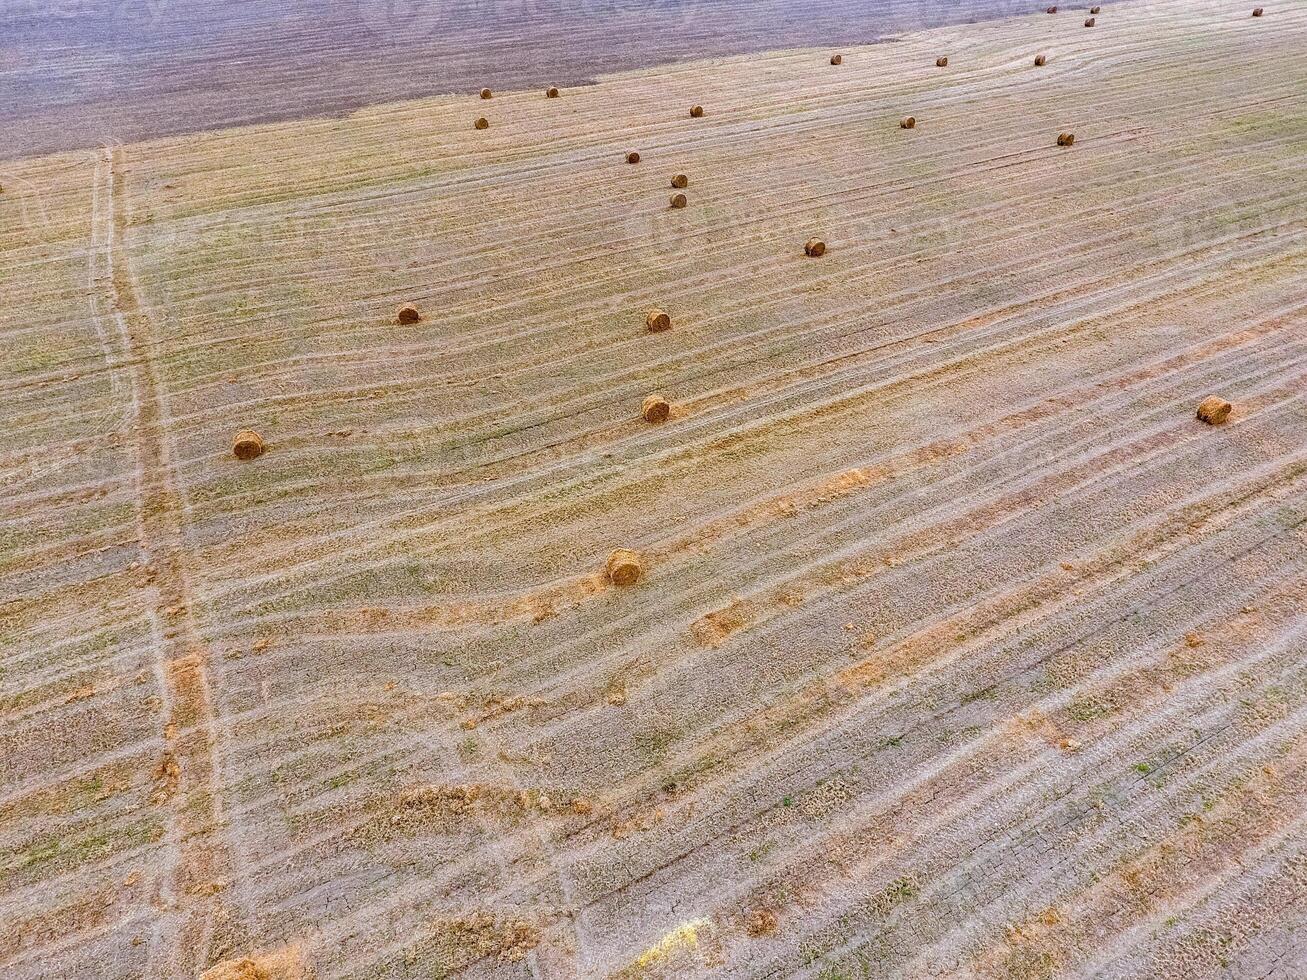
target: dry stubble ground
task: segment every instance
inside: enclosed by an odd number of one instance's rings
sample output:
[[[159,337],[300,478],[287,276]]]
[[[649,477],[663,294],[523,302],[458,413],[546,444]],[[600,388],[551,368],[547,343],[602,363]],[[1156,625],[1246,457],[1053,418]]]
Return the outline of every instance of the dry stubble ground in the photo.
[[[548,101],[537,91],[387,105],[337,120],[274,125],[11,162],[0,199],[0,360],[5,396],[0,545],[0,970],[10,977],[426,976],[1300,976],[1307,966],[1307,438],[1307,7],[1161,1],[1108,7],[1090,31],[1073,12],[937,30],[876,47],[749,56],[621,75]],[[618,545],[645,552],[647,577],[630,591],[604,583],[604,558]],[[270,450],[248,465],[230,457],[230,435],[252,425]],[[1222,428],[1196,422],[1193,407],[1214,392],[1237,405]],[[661,426],[638,417],[652,390],[675,406]],[[688,174],[687,209],[666,211],[672,174]],[[643,332],[650,305],[672,313],[670,333]],[[415,327],[390,321],[411,300],[427,314]]]

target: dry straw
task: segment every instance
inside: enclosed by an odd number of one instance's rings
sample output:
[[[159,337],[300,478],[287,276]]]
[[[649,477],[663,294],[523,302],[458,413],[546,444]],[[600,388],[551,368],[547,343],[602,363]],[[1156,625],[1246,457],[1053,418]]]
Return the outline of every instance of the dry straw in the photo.
[[[551,86],[547,89],[545,94],[547,98],[559,98],[559,88]]]
[[[1233,405],[1217,396],[1208,396],[1198,406],[1196,414],[1198,419],[1210,425],[1219,425],[1225,422],[1231,413]]]
[[[1060,133],[1057,138],[1057,146],[1069,147],[1073,145],[1075,140],[1075,135],[1072,133]]]
[[[474,127],[478,130],[484,130],[488,128],[490,124],[488,119],[485,117],[478,117],[474,123]]]
[[[693,118],[701,118],[704,114],[703,106],[695,104],[690,109],[690,116]]]
[[[480,98],[484,100],[488,100],[492,98],[492,91],[488,88],[483,88],[480,93]]]
[[[396,323],[402,325],[410,325],[420,322],[422,318],[419,309],[413,304],[405,304],[398,309],[396,316]]]
[[[240,460],[245,461],[253,460],[263,454],[265,450],[265,445],[260,435],[252,430],[242,430],[233,438],[232,450],[235,457]]]
[[[904,129],[914,129],[916,125],[916,121],[915,116],[906,116],[901,119],[900,123],[900,127]]]
[[[646,315],[646,326],[649,332],[657,333],[665,331],[670,329],[672,324],[668,314],[658,308],[651,308]]]
[[[824,242],[818,238],[813,237],[806,241],[804,247],[805,255],[809,257],[815,258],[823,256],[826,250],[826,246]]]
[[[615,585],[621,587],[629,587],[635,585],[641,577],[643,571],[640,553],[630,549],[616,549],[610,555],[607,565],[607,572],[609,580]]]
[[[685,194],[678,193],[671,196],[669,203],[669,207],[673,209],[682,209],[686,207],[688,202]]]
[[[659,423],[667,420],[670,414],[670,404],[662,395],[656,393],[648,395],[643,401],[641,413],[644,420],[651,423]]]
[[[688,176],[684,174],[676,174],[671,179],[671,187],[675,189],[685,189],[688,185]]]

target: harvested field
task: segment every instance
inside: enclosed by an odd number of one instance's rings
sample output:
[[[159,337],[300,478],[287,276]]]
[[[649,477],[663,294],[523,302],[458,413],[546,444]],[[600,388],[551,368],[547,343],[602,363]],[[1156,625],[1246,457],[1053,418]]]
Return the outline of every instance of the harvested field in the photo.
[[[1074,13],[932,29],[891,44],[808,48],[617,73],[554,102],[494,80],[493,127],[476,132],[477,91],[316,118],[8,161],[0,184],[0,418],[0,974],[7,978],[789,977],[1301,977],[1307,969],[1307,5],[1164,0],[1112,5],[1093,31]],[[668,175],[694,174],[694,208],[668,211]],[[1211,395],[1235,407],[1219,425],[1195,417]],[[248,430],[268,449],[238,460],[233,437]],[[816,262],[799,247],[816,232],[832,247]],[[926,121],[910,136],[894,125],[909,108]]]

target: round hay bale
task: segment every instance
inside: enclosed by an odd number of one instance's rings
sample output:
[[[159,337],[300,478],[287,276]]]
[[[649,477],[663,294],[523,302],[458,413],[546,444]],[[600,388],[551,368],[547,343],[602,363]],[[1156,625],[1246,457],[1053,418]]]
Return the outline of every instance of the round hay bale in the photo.
[[[668,314],[658,308],[652,308],[647,312],[646,319],[646,326],[649,332],[663,332],[670,329],[672,324]]]
[[[559,98],[559,88],[551,86],[547,89],[545,94],[547,98]]]
[[[916,120],[914,116],[906,116],[901,119],[900,127],[904,129],[914,129],[916,124]]]
[[[948,64],[948,56],[939,56],[936,61],[936,67],[946,67]]]
[[[1075,135],[1072,133],[1060,133],[1057,139],[1057,146],[1069,147],[1073,145],[1075,140]]]
[[[413,304],[405,304],[398,309],[396,317],[396,323],[400,325],[409,325],[419,323],[422,319],[419,309]]]
[[[643,400],[641,413],[644,420],[651,423],[661,423],[669,418],[671,405],[662,395],[655,393],[649,395]]]
[[[1210,425],[1219,425],[1224,423],[1231,413],[1233,405],[1218,396],[1209,396],[1199,403],[1196,414],[1198,419]]]
[[[608,559],[607,568],[607,574],[610,582],[616,586],[625,588],[635,585],[639,580],[643,571],[641,557],[637,551],[621,548],[613,551]]]
[[[841,54],[836,54],[831,57],[830,62],[831,66],[836,66],[841,65],[843,60]]]
[[[698,118],[703,117],[704,113],[703,106],[695,104],[690,109],[690,116],[693,118]]]
[[[1085,20],[1084,25],[1086,28],[1090,28],[1094,27],[1096,22],[1095,18],[1091,17]]]
[[[675,189],[685,189],[688,185],[688,176],[684,174],[675,174],[671,180],[671,187]]]
[[[1056,14],[1058,10],[1057,6],[1049,6],[1046,11],[1047,14]]]
[[[669,207],[673,209],[682,209],[686,207],[688,202],[685,194],[678,193],[671,196],[669,204]]]
[[[814,237],[805,242],[804,249],[805,255],[809,257],[815,258],[823,256],[826,250],[826,244],[821,240]]]
[[[1041,54],[1035,57],[1034,62],[1035,66],[1041,67],[1046,65],[1046,56]]]
[[[1253,9],[1252,14],[1253,17],[1263,17],[1263,8],[1258,7]]]
[[[1090,9],[1090,14],[1096,15],[1101,12],[1101,6],[1095,6]]]
[[[232,449],[234,455],[238,460],[249,461],[255,459],[264,453],[266,447],[258,432],[251,430],[242,430],[236,434],[233,440]]]
[[[478,130],[484,130],[488,128],[490,124],[488,119],[485,117],[478,117],[474,123],[474,128]]]
[[[632,151],[626,154],[626,163],[631,164],[636,164],[640,162],[640,155],[638,152]]]
[[[492,91],[488,88],[483,88],[480,92],[480,98],[484,100],[488,100],[492,98]]]

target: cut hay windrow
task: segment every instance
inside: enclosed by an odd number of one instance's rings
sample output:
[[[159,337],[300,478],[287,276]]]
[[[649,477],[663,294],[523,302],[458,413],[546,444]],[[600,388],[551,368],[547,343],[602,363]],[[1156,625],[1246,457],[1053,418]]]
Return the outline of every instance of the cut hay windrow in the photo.
[[[672,324],[669,315],[659,308],[652,308],[647,313],[645,322],[648,331],[653,333],[662,332],[670,329]]]

